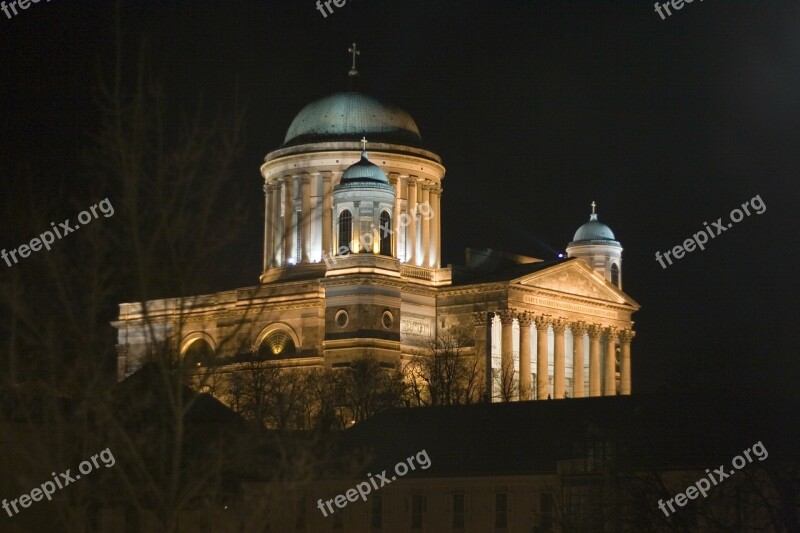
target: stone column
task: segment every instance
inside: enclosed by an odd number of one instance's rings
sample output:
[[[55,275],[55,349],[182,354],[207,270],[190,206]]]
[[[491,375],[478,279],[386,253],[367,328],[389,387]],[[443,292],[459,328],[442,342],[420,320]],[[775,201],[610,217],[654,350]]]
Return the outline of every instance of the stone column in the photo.
[[[430,218],[420,215],[422,228],[421,240],[422,256],[421,266],[426,267],[430,267]],[[429,210],[430,206],[430,186],[426,183],[421,184],[422,198],[422,203],[427,205]],[[426,212],[423,208],[423,212]]]
[[[330,171],[321,172],[323,183],[322,227],[322,238],[323,260],[326,256],[330,257],[336,255],[332,248],[332,237],[333,233],[332,214],[332,196],[331,173]]]
[[[439,209],[439,188],[433,184],[430,189],[430,211],[433,217],[430,221],[431,226],[430,235],[430,245],[429,266],[433,268],[438,266],[438,251],[440,246],[439,235],[439,222],[440,220],[438,211]]]
[[[302,201],[300,219],[302,240],[301,263],[310,263],[311,230],[313,222],[311,208],[311,178],[307,174],[301,177],[302,197]]]
[[[532,315],[526,311],[517,315],[520,331],[519,340],[520,344],[519,351],[519,399],[522,401],[531,399],[532,384],[531,381],[531,343],[530,328],[532,321]]]
[[[565,397],[565,336],[566,322],[561,319],[553,321],[554,337],[554,374],[553,399],[560,399]]]
[[[486,312],[474,312],[473,314],[475,353],[475,357],[478,358],[478,365],[483,369],[484,381],[484,401],[491,402],[492,381],[490,344],[490,336],[491,332],[488,326],[488,322],[491,315]]]
[[[510,400],[513,393],[513,375],[514,371],[513,366],[513,322],[515,314],[510,310],[503,310],[498,313],[501,323],[501,364],[500,373],[501,395],[506,400]]]
[[[613,327],[607,327],[604,331],[606,342],[604,385],[603,395],[610,396],[616,395],[616,345],[617,329]]]
[[[620,332],[619,338],[620,342],[620,395],[631,395],[631,370],[630,347],[631,341],[635,335],[634,331],[627,329]]]
[[[586,323],[580,321],[570,325],[573,338],[573,397],[578,398],[584,396],[584,348],[583,337],[586,330]]]
[[[265,194],[264,228],[263,268],[263,272],[264,272],[271,267],[273,253],[272,250],[272,195],[273,193],[272,186],[265,182],[263,189]]]
[[[281,259],[282,261],[283,248],[281,228],[280,226],[281,220],[281,182],[277,182],[271,186],[273,190],[271,216],[272,220],[271,235],[273,246],[273,254],[272,263],[273,267],[277,267],[282,266]]]
[[[440,184],[439,189],[439,194],[437,200],[437,204],[436,208],[435,215],[437,221],[436,225],[437,231],[437,236],[436,265],[435,263],[436,268],[441,268],[441,253],[442,242],[441,235],[442,227],[441,204],[442,199],[443,195],[443,189]]]
[[[408,197],[407,212],[410,219],[407,236],[408,264],[413,265],[418,265],[417,256],[417,227],[416,214],[417,194],[416,177],[410,176],[408,180]]]
[[[294,236],[295,232],[294,221],[294,176],[288,176],[284,178],[284,229],[283,260],[282,262],[284,266],[288,265],[290,260],[294,257],[295,248],[294,243]]]
[[[547,399],[549,392],[549,386],[547,329],[550,322],[549,316],[545,315],[534,317],[534,321],[537,332],[537,370],[536,399]]]
[[[399,174],[392,172],[389,177],[389,183],[393,187],[395,194],[393,206],[393,211],[391,215],[391,220],[390,229],[395,232],[391,235],[392,239],[392,256],[396,258],[399,257],[399,241],[400,227],[398,223],[398,218],[400,211],[400,204],[401,200],[400,195],[401,183]],[[384,230],[380,230],[380,235],[382,238]]]
[[[601,327],[596,324],[591,324],[587,330],[590,341],[589,396],[601,396],[600,354],[600,341]]]

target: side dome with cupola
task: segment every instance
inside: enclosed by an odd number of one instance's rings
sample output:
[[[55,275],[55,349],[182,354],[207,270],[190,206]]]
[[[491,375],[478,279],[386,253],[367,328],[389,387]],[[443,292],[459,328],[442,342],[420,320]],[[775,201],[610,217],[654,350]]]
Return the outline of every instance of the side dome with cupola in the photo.
[[[582,259],[599,274],[618,288],[622,289],[622,246],[616,239],[614,234],[610,227],[600,222],[596,210],[596,203],[592,202],[592,211],[588,222],[579,227],[566,250],[568,257],[578,257]]]

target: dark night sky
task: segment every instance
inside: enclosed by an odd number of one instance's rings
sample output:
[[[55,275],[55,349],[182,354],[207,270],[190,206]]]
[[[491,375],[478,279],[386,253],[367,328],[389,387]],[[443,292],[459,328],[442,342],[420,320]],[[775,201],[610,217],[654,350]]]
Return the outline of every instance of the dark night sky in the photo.
[[[349,63],[347,45],[355,40],[363,51],[359,66],[367,91],[400,104],[418,121],[426,147],[440,153],[447,168],[442,216],[445,263],[461,263],[465,246],[497,248],[548,259],[564,249],[577,228],[587,220],[591,200],[598,201],[600,220],[610,225],[624,246],[624,289],[643,306],[635,318],[634,389],[651,390],[668,381],[776,388],[792,386],[800,368],[796,323],[798,226],[797,218],[800,123],[800,5],[795,1],[695,1],[662,22],[649,2],[380,1],[352,0],[324,20],[311,0],[255,2],[124,2],[121,16],[127,52],[132,51],[143,31],[148,34],[169,95],[189,110],[198,97],[215,109],[233,109],[235,98],[247,104],[247,145],[237,167],[248,191],[250,225],[220,264],[220,281],[208,292],[255,284],[260,266],[262,214],[259,166],[265,154],[279,145],[294,115],[312,99],[343,88]],[[5,195],[23,194],[30,174],[39,176],[33,186],[42,193],[82,199],[99,185],[82,176],[80,156],[98,119],[90,87],[113,58],[113,3],[57,2],[33,4],[10,21],[0,14],[0,163]],[[767,206],[765,214],[751,216],[664,271],[654,259],[655,251],[669,249],[758,194]],[[20,220],[4,220],[2,247],[12,247],[29,239]]]

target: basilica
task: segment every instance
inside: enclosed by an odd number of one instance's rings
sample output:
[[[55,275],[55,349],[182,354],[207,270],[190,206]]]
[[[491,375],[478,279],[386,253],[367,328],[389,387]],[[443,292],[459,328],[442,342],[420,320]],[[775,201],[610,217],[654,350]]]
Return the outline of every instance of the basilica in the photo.
[[[345,367],[356,357],[375,357],[384,368],[402,368],[431,339],[455,326],[468,333],[465,351],[482,362],[488,396],[495,401],[501,399],[503,378],[513,382],[513,399],[552,399],[631,394],[632,315],[640,306],[622,291],[622,248],[611,229],[600,221],[593,203],[589,220],[578,228],[564,258],[545,260],[488,249],[467,249],[464,265],[441,266],[443,199],[446,172],[441,157],[426,147],[415,121],[406,111],[362,92],[351,90],[332,94],[305,105],[288,127],[283,144],[267,154],[260,168],[264,193],[263,270],[256,285],[204,295],[121,304],[117,321],[118,379],[124,379],[143,365],[150,345],[167,340],[192,364],[234,369],[244,361],[263,360],[287,367]],[[355,47],[350,78],[356,78]]]

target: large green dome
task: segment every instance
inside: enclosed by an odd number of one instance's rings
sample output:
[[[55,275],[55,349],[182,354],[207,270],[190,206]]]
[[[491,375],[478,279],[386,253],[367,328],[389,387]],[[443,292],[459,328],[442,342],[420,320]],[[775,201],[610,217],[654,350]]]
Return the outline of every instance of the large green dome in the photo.
[[[358,140],[363,136],[367,136],[371,142],[380,142],[404,144],[414,146],[421,146],[421,137],[416,123],[408,113],[399,108],[358,92],[351,92],[336,93],[310,103],[300,111],[293,121],[286,134],[284,146],[315,142],[342,140]]]

